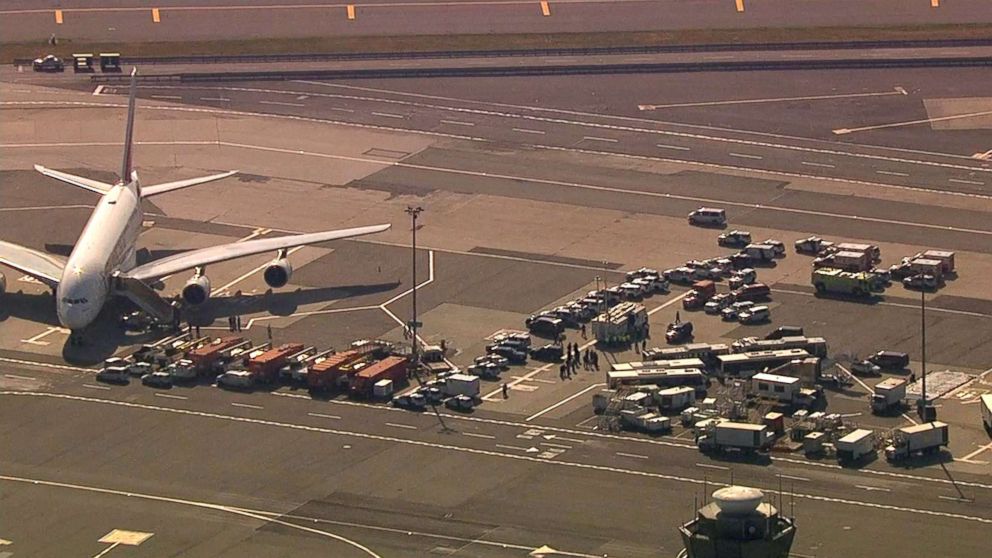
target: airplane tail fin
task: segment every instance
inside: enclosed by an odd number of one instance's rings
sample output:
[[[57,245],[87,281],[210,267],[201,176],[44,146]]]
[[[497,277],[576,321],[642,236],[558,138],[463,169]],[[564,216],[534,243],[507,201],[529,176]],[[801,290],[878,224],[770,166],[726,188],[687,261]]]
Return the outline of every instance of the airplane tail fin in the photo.
[[[139,189],[137,193],[140,197],[140,188],[135,176],[133,176],[132,159],[133,132],[136,103],[137,68],[132,68],[126,126],[121,170],[120,177],[121,182],[125,184],[134,184],[135,188]]]

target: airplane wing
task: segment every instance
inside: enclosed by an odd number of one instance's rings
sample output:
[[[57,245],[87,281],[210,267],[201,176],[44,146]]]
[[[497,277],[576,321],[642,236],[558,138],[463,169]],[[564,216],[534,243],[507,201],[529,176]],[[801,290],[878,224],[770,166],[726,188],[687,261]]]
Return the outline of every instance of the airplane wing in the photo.
[[[86,178],[46,168],[40,165],[35,165],[33,169],[44,175],[69,184],[100,194],[104,194],[112,188],[112,185]]]
[[[171,182],[148,186],[141,187],[141,196],[144,198],[205,183],[225,178],[235,174],[239,171],[235,170],[218,174],[202,177]]]
[[[58,284],[66,264],[56,257],[39,251],[4,241],[0,241],[0,264],[4,264],[29,275],[41,281],[50,287],[55,288]]]
[[[172,274],[202,266],[266,252],[274,252],[282,249],[377,233],[387,230],[392,226],[390,224],[378,225],[339,230],[251,240],[198,249],[157,260],[137,267],[128,272],[127,276],[143,281],[150,281]]]

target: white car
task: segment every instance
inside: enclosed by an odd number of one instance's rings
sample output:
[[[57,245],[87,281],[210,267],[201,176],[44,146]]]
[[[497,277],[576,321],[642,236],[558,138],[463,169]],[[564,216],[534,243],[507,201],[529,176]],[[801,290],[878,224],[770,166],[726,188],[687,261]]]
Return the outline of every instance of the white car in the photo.
[[[749,309],[755,306],[754,301],[738,301],[740,302],[735,302],[721,311],[722,319],[729,321],[737,320],[740,313]]]
[[[766,306],[754,306],[738,312],[738,321],[742,324],[753,324],[762,323],[770,320],[770,309]]]
[[[937,290],[939,286],[939,281],[937,277],[931,274],[917,274],[903,279],[902,282],[905,288],[909,289],[926,290],[926,291]]]
[[[775,255],[779,257],[786,255],[786,249],[785,244],[781,241],[774,239],[767,239],[759,244],[770,246],[774,249]]]
[[[746,268],[733,272],[729,280],[729,285],[732,290],[735,290],[747,284],[750,284],[755,282],[757,278],[756,270],[752,268]]]
[[[715,295],[708,301],[704,304],[704,312],[707,314],[714,314],[712,315],[720,314],[723,309],[733,303],[733,299],[731,295],[727,293],[722,293]]]
[[[691,268],[685,266],[667,270],[663,273],[666,280],[677,283],[688,284],[694,282],[694,270]]]

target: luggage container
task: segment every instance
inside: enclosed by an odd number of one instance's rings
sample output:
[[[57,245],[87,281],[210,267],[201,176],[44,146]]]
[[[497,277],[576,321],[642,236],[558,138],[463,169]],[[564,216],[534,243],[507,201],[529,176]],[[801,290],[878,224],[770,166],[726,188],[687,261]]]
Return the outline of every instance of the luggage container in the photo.
[[[822,454],[824,450],[824,444],[827,438],[826,434],[822,432],[810,432],[803,437],[803,453],[808,456]]]
[[[864,429],[856,429],[836,441],[835,446],[837,458],[842,463],[847,463],[859,461],[866,457],[875,453],[875,436],[873,431]]]
[[[612,389],[603,389],[593,395],[592,401],[594,413],[598,414],[603,412],[608,408],[610,400],[616,395],[616,390]]]
[[[481,388],[480,378],[476,376],[464,374],[452,374],[446,378],[443,391],[445,395],[452,396],[463,395],[474,398],[479,397]]]
[[[392,380],[388,379],[384,379],[377,382],[373,386],[373,398],[382,400],[391,398],[394,390]]]

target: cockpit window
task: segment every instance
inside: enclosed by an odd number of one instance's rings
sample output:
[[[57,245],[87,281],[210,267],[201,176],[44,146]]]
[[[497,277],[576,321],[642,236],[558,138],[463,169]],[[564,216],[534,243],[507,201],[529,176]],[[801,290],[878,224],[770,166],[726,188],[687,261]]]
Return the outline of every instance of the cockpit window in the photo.
[[[74,298],[64,297],[61,299],[63,303],[66,303],[71,305],[76,304],[84,304],[88,303],[88,299],[84,298]]]

